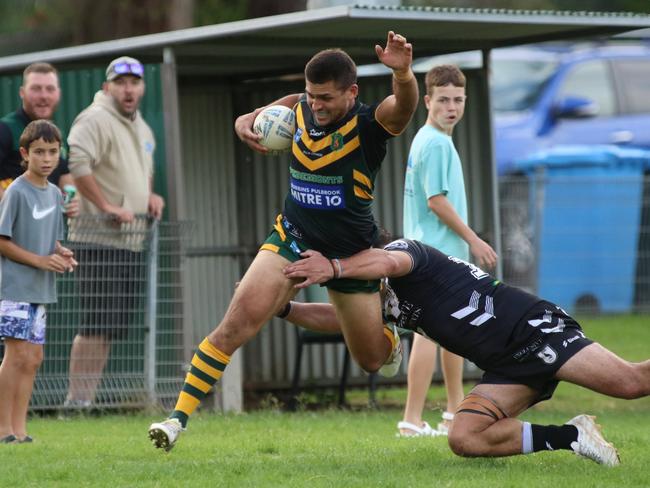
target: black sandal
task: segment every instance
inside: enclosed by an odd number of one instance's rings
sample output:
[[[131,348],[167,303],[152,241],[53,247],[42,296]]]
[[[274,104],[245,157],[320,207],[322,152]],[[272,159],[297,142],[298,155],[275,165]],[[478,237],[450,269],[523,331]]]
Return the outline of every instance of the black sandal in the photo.
[[[13,435],[9,435],[1,439],[0,440],[0,444],[11,444],[16,442],[17,440],[17,438]]]

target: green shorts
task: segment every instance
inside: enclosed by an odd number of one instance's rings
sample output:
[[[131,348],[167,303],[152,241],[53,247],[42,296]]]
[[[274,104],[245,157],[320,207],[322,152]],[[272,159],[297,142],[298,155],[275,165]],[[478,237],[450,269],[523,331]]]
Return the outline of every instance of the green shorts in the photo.
[[[275,252],[291,262],[297,261],[301,258],[300,254],[310,248],[302,241],[289,234],[283,224],[283,218],[281,214],[277,218],[274,227],[260,248],[260,250],[265,250]],[[345,278],[330,280],[320,285],[342,293],[374,293],[379,291],[380,280],[361,280]]]

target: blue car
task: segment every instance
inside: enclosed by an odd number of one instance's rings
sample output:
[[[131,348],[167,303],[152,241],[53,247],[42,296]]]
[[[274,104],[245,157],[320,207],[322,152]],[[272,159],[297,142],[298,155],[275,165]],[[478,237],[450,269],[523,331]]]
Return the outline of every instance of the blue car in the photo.
[[[495,50],[492,56],[491,84],[492,106],[494,119],[496,164],[499,176],[516,171],[515,162],[543,149],[566,144],[612,144],[650,148],[650,49],[643,46],[621,46],[566,47],[550,48],[533,47]]]

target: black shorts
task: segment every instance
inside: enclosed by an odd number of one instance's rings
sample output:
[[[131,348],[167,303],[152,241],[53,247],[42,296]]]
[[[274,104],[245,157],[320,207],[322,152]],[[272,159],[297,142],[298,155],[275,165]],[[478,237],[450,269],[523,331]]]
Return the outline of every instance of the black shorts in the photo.
[[[84,336],[103,336],[109,339],[125,339],[129,328],[144,327],[144,310],[146,290],[146,253],[99,246],[92,244],[78,244],[74,245],[75,255],[79,265],[75,273],[77,281],[77,292],[79,297],[80,315],[80,326],[79,335]]]
[[[536,324],[537,333],[528,343],[512,349],[502,361],[492,367],[487,368],[479,384],[521,384],[526,385],[540,392],[539,396],[534,403],[551,398],[559,382],[554,376],[557,372],[568,360],[585,347],[594,342],[586,337],[577,321],[567,314],[561,308],[550,302],[540,302],[527,313],[517,327],[530,327]]]

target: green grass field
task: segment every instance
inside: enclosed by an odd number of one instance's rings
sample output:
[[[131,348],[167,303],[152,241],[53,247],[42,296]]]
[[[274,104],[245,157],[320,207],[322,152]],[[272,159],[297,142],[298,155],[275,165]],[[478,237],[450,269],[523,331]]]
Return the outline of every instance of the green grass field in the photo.
[[[444,438],[418,439],[395,438],[395,425],[401,414],[398,404],[404,400],[404,389],[379,389],[378,396],[381,407],[376,410],[359,408],[348,411],[329,409],[312,412],[285,413],[269,409],[238,415],[224,415],[202,412],[194,416],[187,431],[171,454],[152,449],[146,435],[149,422],[160,419],[161,414],[116,415],[63,421],[48,417],[30,419],[30,432],[36,439],[35,444],[0,446],[0,487],[91,486],[134,487],[270,486],[349,487],[554,487],[650,487],[650,397],[634,401],[613,400],[571,385],[562,384],[553,399],[530,410],[523,418],[536,423],[562,423],[580,412],[596,414],[605,434],[619,449],[623,465],[613,469],[604,468],[565,451],[496,459],[462,459],[451,454]],[[582,319],[587,334],[626,358],[639,361],[650,356],[650,319],[634,317]],[[443,403],[443,388],[433,387],[430,394],[430,407],[435,410]],[[367,398],[366,390],[351,393],[351,399],[357,404]],[[437,421],[438,412],[429,411],[427,417],[432,423]]]

